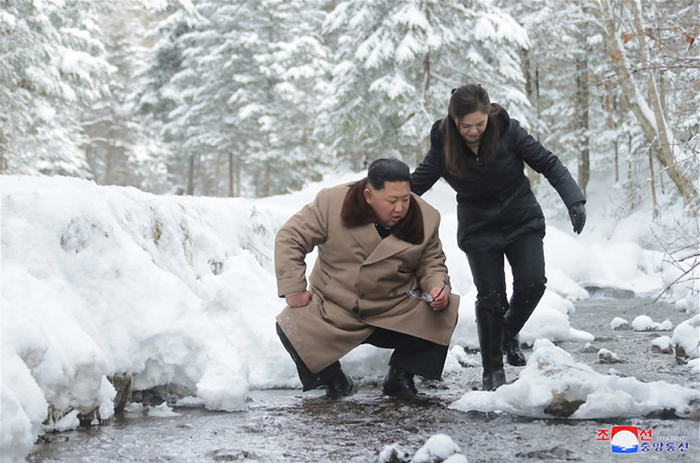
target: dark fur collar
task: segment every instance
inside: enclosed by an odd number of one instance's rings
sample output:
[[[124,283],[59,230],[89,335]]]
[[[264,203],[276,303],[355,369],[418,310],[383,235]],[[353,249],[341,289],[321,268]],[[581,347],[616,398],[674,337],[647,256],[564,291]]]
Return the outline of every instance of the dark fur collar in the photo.
[[[367,179],[365,178],[350,186],[344,200],[341,212],[341,220],[344,226],[348,228],[352,228],[376,222],[376,216],[370,205],[366,201],[364,197],[364,191],[366,187]],[[391,233],[396,237],[412,244],[421,244],[424,239],[424,230],[422,213],[419,204],[412,194],[410,201],[408,215],[395,226],[391,228]]]

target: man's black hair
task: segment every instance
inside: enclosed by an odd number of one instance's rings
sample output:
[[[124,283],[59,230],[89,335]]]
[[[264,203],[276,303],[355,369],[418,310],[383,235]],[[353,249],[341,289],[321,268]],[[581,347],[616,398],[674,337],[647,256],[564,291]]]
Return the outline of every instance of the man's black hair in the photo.
[[[410,182],[410,170],[407,164],[395,158],[381,158],[372,162],[369,167],[367,177],[369,185],[376,190],[382,190],[385,186],[385,182]]]

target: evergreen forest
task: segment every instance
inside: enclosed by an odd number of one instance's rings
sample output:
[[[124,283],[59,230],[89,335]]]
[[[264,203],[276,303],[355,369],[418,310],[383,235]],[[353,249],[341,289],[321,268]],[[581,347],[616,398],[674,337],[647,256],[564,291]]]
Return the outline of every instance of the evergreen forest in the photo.
[[[641,205],[657,211],[672,203],[697,213],[700,139],[700,44],[695,44],[700,25],[699,0],[524,0],[0,0],[0,165],[3,174],[81,177],[103,185],[132,186],[152,193],[231,197],[262,197],[293,192],[338,166],[360,170],[376,157],[397,157],[416,167],[427,150],[429,130],[434,121],[445,116],[451,89],[466,83],[478,83],[569,167],[584,192],[599,185],[619,190],[628,197],[627,212]],[[540,179],[531,175],[535,190]]]

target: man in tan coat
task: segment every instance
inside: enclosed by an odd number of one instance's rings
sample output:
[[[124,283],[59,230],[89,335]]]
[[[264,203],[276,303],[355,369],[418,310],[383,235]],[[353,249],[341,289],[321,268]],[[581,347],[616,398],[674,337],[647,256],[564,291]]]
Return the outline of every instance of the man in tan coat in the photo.
[[[417,393],[413,379],[415,375],[439,380],[457,319],[459,296],[451,294],[450,283],[438,231],[440,216],[436,210],[410,191],[410,172],[407,164],[395,159],[379,159],[369,166],[367,179],[322,190],[313,201],[289,219],[278,232],[275,244],[275,265],[279,296],[286,299],[287,307],[277,316],[277,332],[295,363],[305,391],[319,387],[324,387],[329,398],[336,399],[353,393],[356,389],[352,380],[340,367],[339,359],[360,344],[367,343],[380,347],[394,349],[383,385],[384,394],[402,398],[413,398]],[[316,247],[318,256],[307,286],[305,256]]]

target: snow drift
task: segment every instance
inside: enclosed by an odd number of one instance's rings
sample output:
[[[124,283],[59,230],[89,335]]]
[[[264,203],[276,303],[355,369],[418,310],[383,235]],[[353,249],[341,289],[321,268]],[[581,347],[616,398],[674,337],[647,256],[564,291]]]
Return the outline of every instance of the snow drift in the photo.
[[[500,411],[523,416],[542,418],[557,416],[565,416],[574,419],[598,419],[620,417],[644,416],[650,413],[671,410],[679,416],[688,416],[694,409],[693,403],[700,398],[698,390],[661,382],[644,383],[634,378],[600,374],[587,365],[575,362],[571,355],[548,340],[540,339],[534,343],[534,351],[515,382],[503,386],[492,392],[470,391],[450,407],[457,410],[491,412]]]

